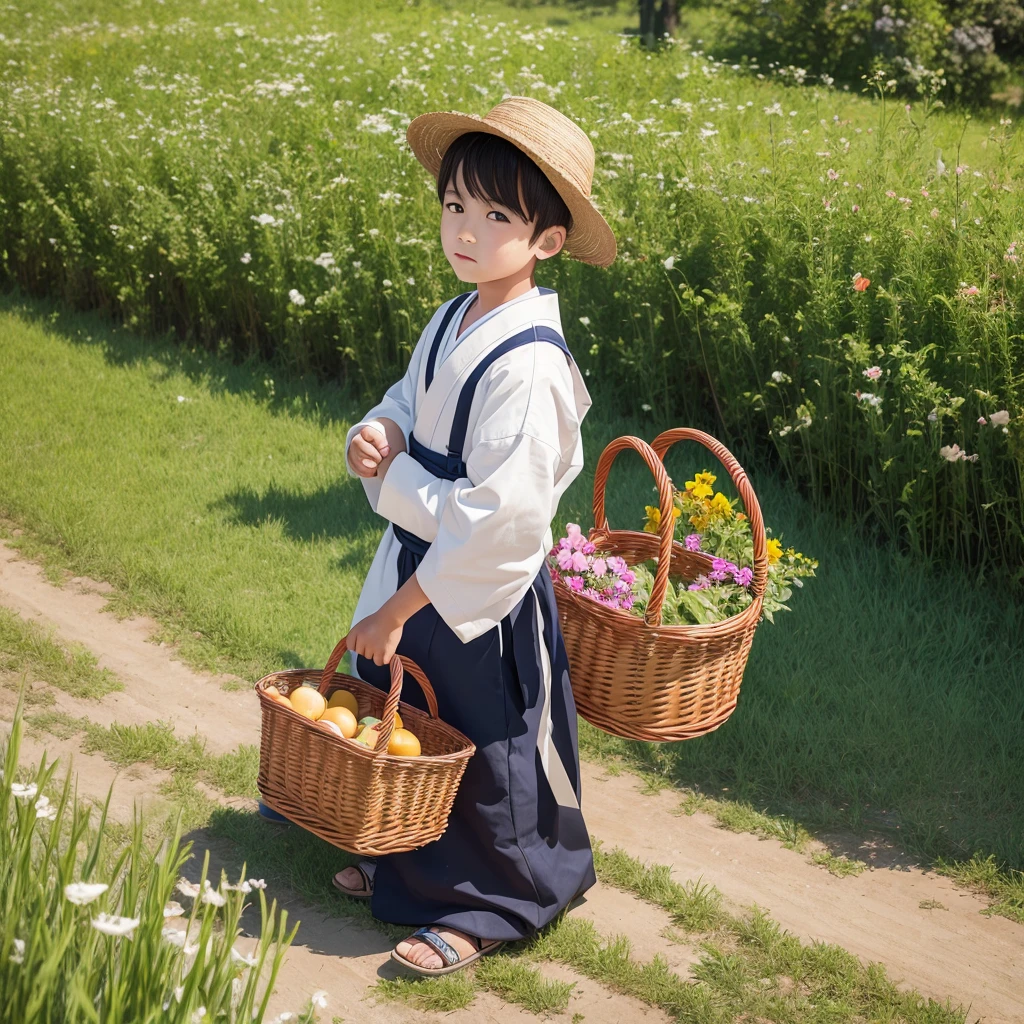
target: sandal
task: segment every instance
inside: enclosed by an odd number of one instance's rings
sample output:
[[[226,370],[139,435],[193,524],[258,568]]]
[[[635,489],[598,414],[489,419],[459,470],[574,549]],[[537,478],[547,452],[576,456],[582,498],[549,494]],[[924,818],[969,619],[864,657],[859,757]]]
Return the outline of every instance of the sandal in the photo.
[[[332,877],[332,883],[338,890],[350,897],[362,899],[369,899],[373,894],[373,870],[375,866],[373,862],[363,861],[351,866],[361,875],[361,888],[354,889],[340,883],[338,879],[339,872]]]
[[[397,948],[392,950],[391,955],[392,959],[418,974],[426,976],[435,976],[444,975],[460,970],[481,957],[495,951],[504,944],[503,940],[486,941],[478,937],[470,936],[479,948],[475,952],[463,959],[458,952],[436,932],[432,930],[435,926],[427,926],[416,931],[409,938],[418,938],[434,948],[442,959],[444,966],[437,968],[427,968],[412,962],[398,953]]]

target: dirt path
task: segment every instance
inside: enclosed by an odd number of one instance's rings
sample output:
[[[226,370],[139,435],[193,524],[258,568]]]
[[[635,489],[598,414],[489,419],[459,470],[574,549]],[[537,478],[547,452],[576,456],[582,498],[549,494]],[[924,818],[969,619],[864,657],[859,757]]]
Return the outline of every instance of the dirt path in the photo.
[[[678,815],[678,797],[668,791],[642,797],[635,778],[627,773],[615,776],[588,762],[584,768],[584,804],[590,830],[609,847],[618,846],[645,860],[671,865],[677,881],[702,878],[720,888],[733,911],[756,903],[799,939],[837,943],[866,962],[881,961],[892,979],[935,999],[969,1006],[968,1020],[996,1024],[1024,1023],[1024,928],[1000,917],[982,915],[984,901],[897,857],[857,877],[837,878],[773,840],[724,831],[707,814]],[[0,603],[25,617],[55,627],[64,638],[82,643],[124,682],[125,689],[98,702],[77,700],[57,692],[58,707],[102,724],[170,720],[181,737],[198,731],[214,753],[259,741],[259,712],[251,691],[225,692],[216,680],[187,668],[167,649],[146,641],[157,625],[144,617],[119,621],[103,611],[105,585],[77,578],[61,589],[47,583],[40,569],[0,542]],[[278,1009],[295,1009],[318,987],[331,993],[330,1013],[371,1022],[412,1021],[424,1013],[366,998],[366,986],[391,975],[387,942],[380,934],[289,900],[290,913],[304,922],[274,999]],[[683,978],[698,955],[693,948],[661,938],[669,917],[627,894],[598,885],[574,914],[593,920],[603,935],[626,934],[642,960],[661,953]],[[35,738],[25,752],[73,755],[83,792],[100,799],[115,779],[115,806],[129,815],[132,800],[153,792],[162,775],[142,767],[118,774],[103,758],[76,753],[75,741]],[[543,965],[544,975],[578,982],[568,1013],[582,1013],[590,1024],[666,1020],[663,1014],[555,965]],[[468,1010],[444,1015],[456,1022],[537,1020],[534,1016],[485,993]],[[217,844],[201,834],[192,837],[222,857]],[[921,901],[936,901],[947,909],[922,909]],[[2,703],[0,718],[10,718],[8,702]]]

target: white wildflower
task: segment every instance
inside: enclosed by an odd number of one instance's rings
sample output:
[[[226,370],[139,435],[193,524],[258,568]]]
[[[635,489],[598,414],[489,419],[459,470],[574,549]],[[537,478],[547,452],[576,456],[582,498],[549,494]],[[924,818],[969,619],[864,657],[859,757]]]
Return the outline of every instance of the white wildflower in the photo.
[[[989,420],[993,427],[1007,427],[1010,417],[1008,410],[1002,410],[991,414]]]
[[[774,382],[779,383],[789,383],[793,379],[787,374],[780,370],[772,371],[771,377]]]
[[[327,1005],[327,992],[323,990],[317,990],[311,997],[311,1002],[314,1007],[320,1009],[326,1009]]]
[[[927,418],[928,422],[936,422],[938,417],[937,409],[933,409],[932,411],[928,413]]]
[[[205,1006],[200,1006],[193,1014],[191,1019],[193,1024],[203,1024],[207,1012]]]
[[[140,924],[140,919],[130,918],[102,913],[91,921],[95,929],[105,934],[113,936],[124,936],[131,938],[131,933]]]
[[[37,820],[44,819],[52,821],[56,819],[58,811],[56,807],[52,805],[48,797],[42,795],[35,803],[36,816]]]
[[[223,907],[226,903],[226,898],[219,892],[211,888],[207,888],[203,893],[201,900],[204,903],[213,905],[217,907]]]
[[[267,888],[265,881],[262,879],[258,879],[250,878],[248,881],[249,885],[254,889],[258,889],[263,890]]]
[[[652,410],[652,406],[647,403],[642,403],[641,408],[642,412],[649,412]]]
[[[326,269],[335,264],[335,260],[332,253],[328,252],[323,252],[312,261],[315,265],[318,265]]]
[[[584,326],[589,326],[591,322],[589,316],[579,316],[579,322]]]
[[[13,939],[14,952],[10,956],[10,961],[19,965],[24,962],[25,944],[24,940],[17,938]]]
[[[391,280],[386,278],[382,280],[382,287],[386,288],[390,288],[394,285]]]
[[[240,260],[243,264],[247,264],[251,262],[252,257],[250,252],[246,252],[241,256]]]
[[[175,901],[171,901],[163,908],[163,915],[165,919],[180,917],[184,914],[184,909],[181,904]]]
[[[291,302],[297,306],[303,306],[307,300],[305,298],[297,289],[293,288],[288,293],[290,302]]]
[[[179,879],[176,887],[179,892],[187,897],[194,898],[200,894],[200,885],[191,883],[183,877]]]
[[[674,256],[670,256],[663,261],[664,268],[671,270],[674,265],[675,259]]]
[[[230,950],[232,962],[243,964],[248,967],[254,967],[258,962],[256,958],[250,954],[242,955],[233,945]]]
[[[23,800],[34,800],[38,792],[38,786],[34,783],[25,784],[17,783],[12,783],[11,788],[11,793],[16,799]]]
[[[90,904],[109,889],[109,885],[105,883],[91,883],[79,882],[66,885],[64,889],[65,896],[71,903],[82,906]]]

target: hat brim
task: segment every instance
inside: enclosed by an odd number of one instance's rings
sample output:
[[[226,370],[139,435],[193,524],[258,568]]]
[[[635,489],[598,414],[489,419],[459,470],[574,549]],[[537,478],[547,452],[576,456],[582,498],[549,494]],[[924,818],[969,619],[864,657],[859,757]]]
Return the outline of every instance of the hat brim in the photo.
[[[513,132],[495,127],[479,116],[454,112],[431,112],[416,116],[407,127],[407,140],[417,160],[437,179],[444,155],[451,143],[462,134],[475,131],[491,134],[504,139],[519,148],[537,164],[566,204],[573,219],[573,226],[566,239],[563,249],[576,260],[599,266],[608,266],[614,261],[617,249],[616,240],[611,228],[590,197],[585,195],[531,147],[530,143]]]

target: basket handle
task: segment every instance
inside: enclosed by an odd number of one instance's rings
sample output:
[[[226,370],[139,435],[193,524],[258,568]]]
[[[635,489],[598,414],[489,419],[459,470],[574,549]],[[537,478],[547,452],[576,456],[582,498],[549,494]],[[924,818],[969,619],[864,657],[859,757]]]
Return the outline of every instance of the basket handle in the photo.
[[[434,719],[438,718],[436,695],[424,672],[416,663],[404,656],[396,654],[390,660],[391,683],[382,715],[382,726],[379,739],[373,749],[374,753],[386,752],[394,727],[394,716],[397,711],[404,680],[404,672],[408,672],[418,684],[426,699],[430,716]],[[332,652],[322,673],[318,689],[322,696],[326,696],[326,691],[344,654],[348,649],[343,637]]]
[[[738,491],[750,522],[753,539],[754,555],[754,571],[752,583],[752,592],[755,599],[763,597],[766,589],[768,569],[766,532],[758,500],[745,472],[730,451],[719,441],[705,432],[689,428],[673,428],[658,435],[652,443],[652,448],[662,462],[670,448],[679,441],[692,440],[702,444],[719,460],[729,474]]]
[[[605,511],[605,491],[611,467],[617,455],[624,450],[633,449],[639,453],[654,476],[659,495],[660,520],[659,531],[660,541],[658,563],[653,587],[644,618],[647,626],[661,626],[662,606],[667,590],[674,532],[673,501],[672,485],[661,459],[647,442],[635,436],[623,436],[609,443],[601,454],[595,474],[593,508],[595,528],[607,532],[609,528]]]

